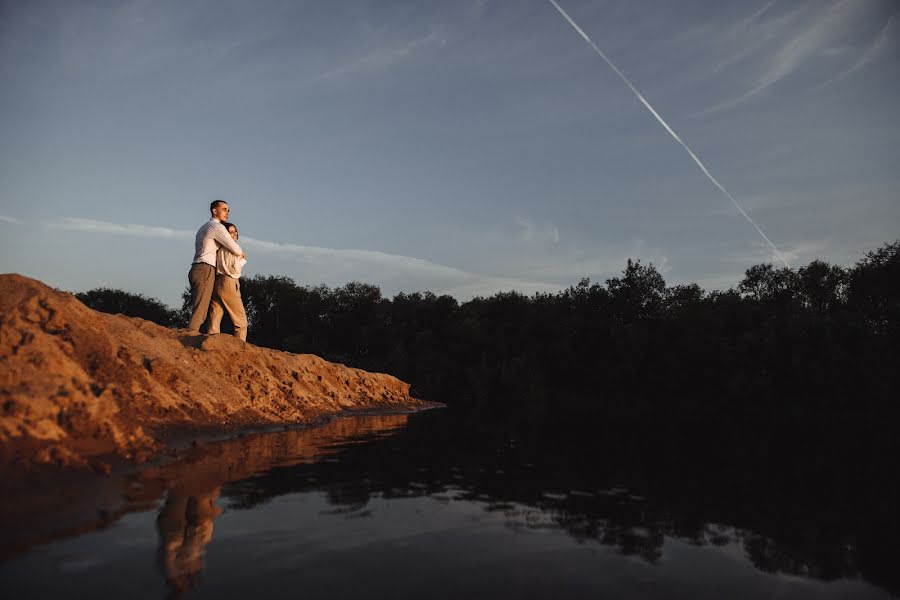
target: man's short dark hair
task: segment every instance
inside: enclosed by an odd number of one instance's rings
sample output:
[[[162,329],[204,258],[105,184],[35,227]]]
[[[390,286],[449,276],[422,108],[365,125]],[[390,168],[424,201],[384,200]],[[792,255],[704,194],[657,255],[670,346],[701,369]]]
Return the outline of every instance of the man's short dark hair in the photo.
[[[214,210],[216,208],[222,204],[227,204],[227,202],[223,200],[219,199],[213,201],[210,205],[210,211]]]

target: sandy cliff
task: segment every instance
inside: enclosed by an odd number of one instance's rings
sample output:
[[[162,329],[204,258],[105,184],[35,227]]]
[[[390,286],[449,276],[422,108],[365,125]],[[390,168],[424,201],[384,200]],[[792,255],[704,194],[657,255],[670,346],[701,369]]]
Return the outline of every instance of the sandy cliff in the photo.
[[[414,410],[430,405],[409,396],[409,385],[389,375],[372,373],[331,363],[312,355],[298,355],[252,346],[227,335],[193,336],[140,319],[94,312],[68,293],[58,292],[37,281],[18,275],[0,275],[0,465],[45,463],[106,468],[98,458],[111,455],[141,461],[166,448],[166,441],[175,431],[233,432],[244,428],[306,423],[347,411],[381,409]]]

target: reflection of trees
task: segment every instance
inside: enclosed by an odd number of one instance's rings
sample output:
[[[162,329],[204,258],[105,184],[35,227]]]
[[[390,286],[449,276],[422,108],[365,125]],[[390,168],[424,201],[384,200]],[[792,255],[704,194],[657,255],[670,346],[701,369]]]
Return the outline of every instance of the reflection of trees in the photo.
[[[733,546],[761,570],[827,579],[861,576],[891,588],[890,569],[872,573],[879,557],[891,554],[890,535],[879,528],[895,513],[895,492],[873,493],[885,484],[862,474],[855,480],[850,466],[874,459],[865,446],[855,449],[847,444],[826,451],[829,429],[818,435],[791,428],[782,431],[747,422],[745,431],[728,428],[711,428],[701,423],[684,431],[649,422],[611,421],[607,427],[544,420],[536,426],[504,418],[496,420],[442,412],[417,416],[415,425],[386,440],[362,446],[344,448],[338,461],[303,465],[287,470],[276,469],[222,489],[231,507],[249,508],[276,495],[313,490],[323,492],[336,509],[333,514],[356,516],[372,496],[387,498],[431,497],[440,502],[459,500],[482,504],[485,510],[501,516],[512,529],[561,529],[583,544],[597,543],[652,562],[659,560],[667,537],[702,546]],[[867,562],[854,541],[861,536],[870,543]],[[827,482],[831,489],[845,490],[844,494],[823,495],[817,491]],[[847,479],[834,480],[835,468],[846,464]],[[857,528],[867,523],[878,530],[867,537]],[[618,483],[633,481],[641,496]]]
[[[592,541],[618,549],[622,554],[639,556],[650,563],[655,563],[661,556],[665,538],[665,526],[657,519],[648,519],[640,503],[620,500],[614,496],[613,502],[604,501],[610,496],[603,496],[587,504],[583,498],[567,499],[559,502],[562,506],[545,505],[542,510],[547,512],[558,526],[582,543]],[[580,510],[571,506],[572,504],[581,505]]]
[[[339,507],[346,512],[353,512],[364,508],[368,503],[370,499],[372,491],[363,481],[353,480],[336,485],[329,486],[326,490],[327,501],[331,504]]]
[[[703,425],[675,429],[651,420],[612,419],[574,423],[566,419],[530,421],[439,411],[417,415],[413,427],[403,428],[408,416],[342,418],[320,428],[245,437],[194,448],[167,466],[146,469],[125,483],[132,509],[147,509],[166,494],[158,519],[159,561],[174,596],[196,584],[203,565],[203,550],[212,537],[217,502],[235,510],[251,509],[285,493],[321,492],[334,509],[328,514],[350,518],[364,516],[371,499],[430,497],[436,502],[470,501],[501,517],[509,527],[527,530],[560,529],[582,544],[597,544],[655,563],[661,556],[666,539],[675,538],[700,546],[733,546],[761,570],[827,579],[861,576],[890,589],[899,589],[891,561],[896,521],[897,482],[872,473],[891,474],[892,452],[873,453],[868,445],[829,444],[834,428],[815,434],[805,430],[744,422],[743,429]],[[850,439],[866,440],[864,436],[849,432]]]

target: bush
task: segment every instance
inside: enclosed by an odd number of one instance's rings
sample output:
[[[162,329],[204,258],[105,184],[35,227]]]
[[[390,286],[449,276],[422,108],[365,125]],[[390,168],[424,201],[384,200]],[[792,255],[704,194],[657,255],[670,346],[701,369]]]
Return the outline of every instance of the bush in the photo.
[[[76,293],[75,297],[91,309],[110,314],[123,314],[128,316],[142,318],[166,327],[184,327],[186,323],[181,312],[172,309],[157,299],[116,289],[104,288],[97,288],[86,292]]]

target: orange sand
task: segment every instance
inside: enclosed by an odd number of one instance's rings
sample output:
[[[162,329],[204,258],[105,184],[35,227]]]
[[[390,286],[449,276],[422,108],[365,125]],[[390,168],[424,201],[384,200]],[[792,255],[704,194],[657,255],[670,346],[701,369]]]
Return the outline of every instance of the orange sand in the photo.
[[[167,448],[166,441],[172,432],[182,430],[226,433],[254,427],[307,424],[333,414],[364,410],[411,411],[437,405],[410,397],[409,385],[389,375],[368,372],[325,361],[315,355],[299,355],[248,345],[229,335],[191,336],[141,319],[95,312],[79,302],[72,294],[56,291],[37,281],[18,275],[0,275],[0,466],[51,464],[109,469],[105,460],[112,455],[140,462]]]

